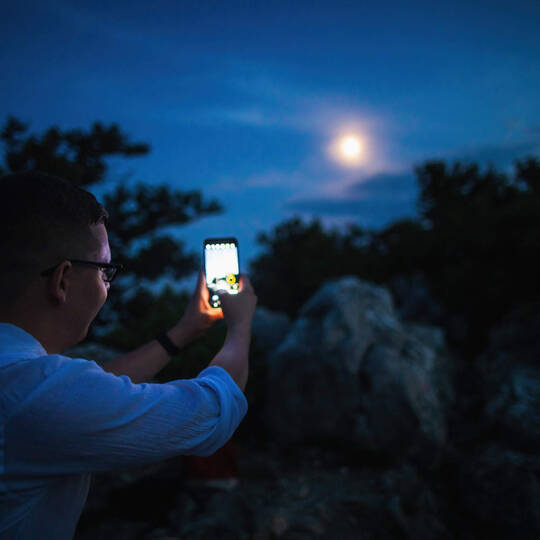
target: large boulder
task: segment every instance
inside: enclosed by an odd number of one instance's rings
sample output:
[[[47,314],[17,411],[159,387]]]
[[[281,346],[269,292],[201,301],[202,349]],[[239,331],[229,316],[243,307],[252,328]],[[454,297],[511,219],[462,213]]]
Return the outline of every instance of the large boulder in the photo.
[[[485,405],[485,415],[488,425],[488,432],[495,436],[501,444],[513,449],[538,455],[540,451],[540,335],[538,331],[540,327],[540,305],[530,305],[517,308],[495,327],[490,334],[490,345],[478,361],[479,379]]]
[[[266,397],[267,358],[274,352],[283,341],[291,326],[291,321],[286,313],[274,312],[263,307],[257,307],[252,323],[252,344],[250,352],[250,366],[248,383],[246,389],[246,394],[249,404],[249,410],[237,433],[244,440],[266,440],[267,434],[264,419],[264,412]]]
[[[287,314],[279,312],[274,312],[262,306],[256,308],[252,324],[252,335],[254,341],[260,349],[269,353],[275,350],[282,342],[289,330],[291,322]]]
[[[419,454],[423,460],[434,457],[447,438],[447,408],[453,397],[450,360],[446,352],[442,332],[434,327],[405,324],[397,317],[389,290],[351,277],[347,277],[328,283],[306,303],[283,343],[268,359],[266,416],[269,428],[281,444],[308,442],[325,442],[370,453],[397,458]]]
[[[401,319],[408,320],[420,321],[432,324],[439,324],[443,321],[444,311],[442,305],[433,298],[428,281],[422,273],[414,273],[395,276],[389,283],[389,288],[393,294]]]

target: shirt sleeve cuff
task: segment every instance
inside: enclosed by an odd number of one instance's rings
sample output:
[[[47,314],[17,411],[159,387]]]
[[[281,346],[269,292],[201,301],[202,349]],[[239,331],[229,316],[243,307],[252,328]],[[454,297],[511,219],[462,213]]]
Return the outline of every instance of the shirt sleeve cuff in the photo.
[[[206,381],[212,381],[220,387],[220,389],[227,389],[239,403],[242,409],[242,417],[246,414],[248,407],[248,402],[243,392],[234,380],[225,369],[218,366],[210,366],[201,371],[197,377],[197,379],[203,379]]]
[[[210,366],[202,371],[196,378],[198,383],[212,390],[215,394],[219,403],[220,417],[216,430],[213,435],[210,447],[198,452],[198,455],[209,455],[225,444],[232,435],[246,414],[248,409],[247,399],[239,387],[225,369],[218,366]]]

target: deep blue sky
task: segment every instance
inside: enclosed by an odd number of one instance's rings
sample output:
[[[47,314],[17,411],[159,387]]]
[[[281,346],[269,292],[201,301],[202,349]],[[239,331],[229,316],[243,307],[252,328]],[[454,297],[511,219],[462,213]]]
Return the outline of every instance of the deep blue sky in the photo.
[[[38,132],[54,124],[67,128],[89,128],[94,121],[117,122],[134,141],[150,142],[153,152],[144,158],[111,162],[110,184],[132,173],[127,182],[165,182],[182,189],[196,189],[221,201],[227,212],[180,230],[190,247],[199,249],[202,237],[223,234],[239,237],[244,268],[255,252],[254,236],[293,215],[318,216],[328,225],[353,221],[369,227],[381,227],[402,216],[414,215],[416,194],[413,166],[431,158],[466,159],[507,170],[515,158],[540,154],[540,1],[425,2],[299,1],[249,2],[219,1],[46,1],[1,1],[0,24],[0,121],[10,113],[31,124],[31,130]],[[365,162],[353,169],[333,160],[326,150],[335,138],[350,131],[361,135],[366,145]]]

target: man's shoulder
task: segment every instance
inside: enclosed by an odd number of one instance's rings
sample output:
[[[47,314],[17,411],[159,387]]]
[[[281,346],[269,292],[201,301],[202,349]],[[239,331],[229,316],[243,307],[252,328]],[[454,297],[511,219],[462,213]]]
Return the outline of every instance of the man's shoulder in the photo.
[[[3,373],[9,373],[10,371],[14,373],[26,373],[30,372],[41,373],[41,375],[46,377],[58,369],[62,367],[67,363],[83,363],[88,361],[80,358],[74,358],[58,354],[46,354],[38,356],[30,356],[17,351],[3,350],[0,347],[0,371]]]
[[[48,386],[51,379],[62,379],[74,372],[91,368],[95,363],[80,359],[75,359],[58,354],[45,355],[37,357],[28,358],[0,352],[0,410],[4,421],[8,419],[19,406],[35,394],[41,392]]]

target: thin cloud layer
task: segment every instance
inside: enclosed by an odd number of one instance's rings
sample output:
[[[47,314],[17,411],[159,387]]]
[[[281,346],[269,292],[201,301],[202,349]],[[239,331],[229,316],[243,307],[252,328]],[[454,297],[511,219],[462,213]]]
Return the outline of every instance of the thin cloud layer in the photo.
[[[497,145],[488,145],[475,148],[469,148],[455,152],[452,158],[457,161],[473,162],[485,165],[491,165],[497,169],[506,171],[512,168],[515,161],[531,157],[539,158],[540,154],[540,134],[533,134],[522,141],[510,142]]]
[[[418,189],[414,175],[406,173],[393,174],[385,173],[375,175],[349,185],[341,195],[332,197],[307,197],[289,201],[287,209],[319,217],[332,216],[347,216],[368,227],[379,227],[385,225],[390,221],[404,217],[414,217],[416,213],[416,202],[418,194]]]

